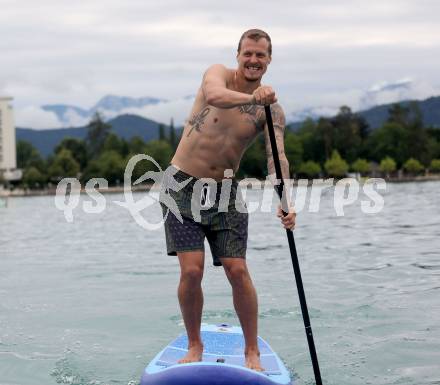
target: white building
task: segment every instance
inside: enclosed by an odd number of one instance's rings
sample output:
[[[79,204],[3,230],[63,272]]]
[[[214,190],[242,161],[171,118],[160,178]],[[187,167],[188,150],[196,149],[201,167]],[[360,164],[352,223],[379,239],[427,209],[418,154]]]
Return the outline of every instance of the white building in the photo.
[[[21,178],[21,172],[17,170],[16,151],[16,142],[15,127],[13,113],[13,109],[11,103],[13,98],[7,97],[0,97],[0,173],[5,180],[16,180]]]

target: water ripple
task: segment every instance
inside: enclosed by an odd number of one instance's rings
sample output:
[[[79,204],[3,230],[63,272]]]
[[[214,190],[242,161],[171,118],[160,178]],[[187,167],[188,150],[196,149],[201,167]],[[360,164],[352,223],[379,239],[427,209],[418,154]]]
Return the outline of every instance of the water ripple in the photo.
[[[430,270],[440,270],[440,265],[432,265],[417,263],[412,263],[411,266],[412,266],[423,269]]]
[[[392,264],[388,263],[384,264],[370,267],[356,268],[348,269],[348,271],[373,271],[382,270],[393,266]]]

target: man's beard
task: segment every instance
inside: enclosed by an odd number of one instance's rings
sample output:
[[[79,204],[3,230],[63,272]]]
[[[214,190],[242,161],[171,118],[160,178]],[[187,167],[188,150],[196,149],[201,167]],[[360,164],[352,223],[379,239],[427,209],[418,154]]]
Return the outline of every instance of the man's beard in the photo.
[[[249,78],[245,76],[244,75],[245,80],[249,82],[259,82],[261,81],[261,77],[255,78]]]

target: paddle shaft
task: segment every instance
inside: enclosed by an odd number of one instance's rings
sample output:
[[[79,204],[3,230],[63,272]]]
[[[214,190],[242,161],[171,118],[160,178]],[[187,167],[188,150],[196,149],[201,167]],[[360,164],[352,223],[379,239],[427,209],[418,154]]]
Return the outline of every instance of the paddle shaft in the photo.
[[[320,371],[311,325],[302,281],[299,263],[294,238],[292,230],[286,228],[286,232],[288,240],[293,268],[299,297],[306,334],[314,372],[316,385],[322,385],[322,381]],[[280,198],[283,203],[287,201],[287,197],[283,194],[284,188],[284,184],[274,130],[270,106],[265,106],[265,111],[273,158],[275,167],[276,177],[279,182],[275,188]],[[286,215],[288,214],[283,209],[283,214]]]

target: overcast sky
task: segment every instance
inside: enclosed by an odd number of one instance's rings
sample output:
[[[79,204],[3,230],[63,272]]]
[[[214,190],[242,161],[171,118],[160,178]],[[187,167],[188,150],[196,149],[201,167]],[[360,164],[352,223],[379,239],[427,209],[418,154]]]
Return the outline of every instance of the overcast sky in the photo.
[[[149,0],[101,0],[75,1],[53,0],[0,0],[0,96],[13,96],[17,125],[41,127],[57,124],[49,114],[40,110],[39,105],[61,103],[89,108],[107,93],[134,97],[149,96],[177,100],[187,95],[195,94],[203,73],[210,64],[217,63],[234,66],[237,43],[242,31],[257,26],[267,31],[273,39],[273,60],[263,82],[274,87],[287,114],[309,107],[335,108],[345,103],[357,110],[367,104],[409,97],[422,99],[432,95],[440,95],[440,22],[440,2],[436,0],[313,0],[247,1]],[[188,105],[178,102],[168,110],[162,106],[163,120],[175,108],[186,111]],[[403,84],[388,90],[393,83]],[[152,116],[159,113],[150,110]]]

